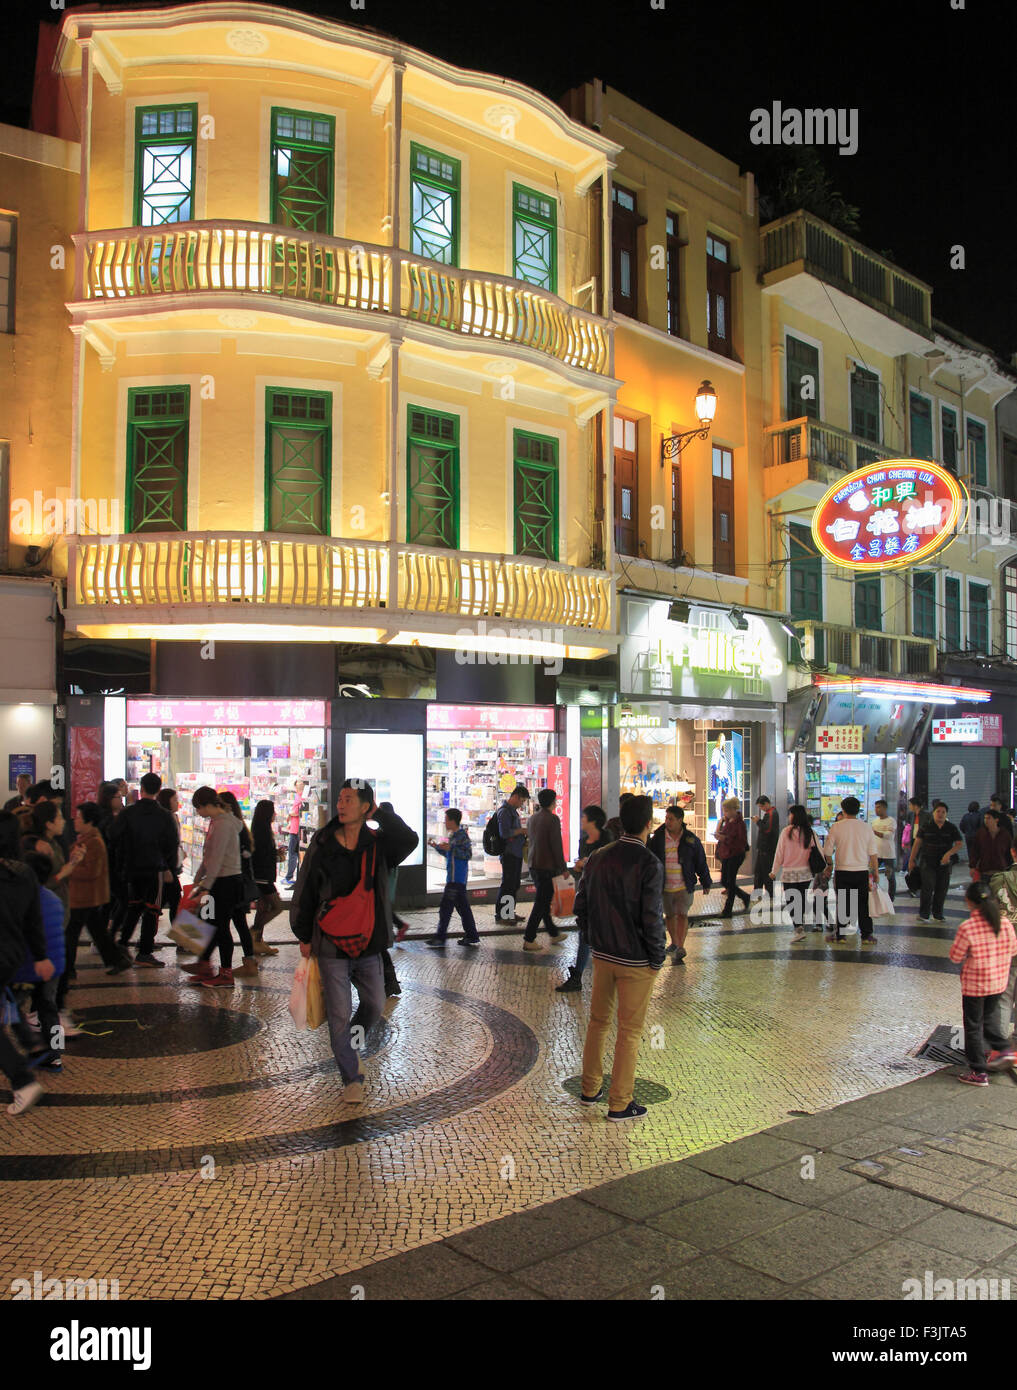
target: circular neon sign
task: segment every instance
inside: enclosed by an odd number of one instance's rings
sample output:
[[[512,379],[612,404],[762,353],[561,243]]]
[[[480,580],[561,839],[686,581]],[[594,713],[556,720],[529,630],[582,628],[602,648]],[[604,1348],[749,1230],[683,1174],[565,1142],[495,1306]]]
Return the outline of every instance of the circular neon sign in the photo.
[[[924,560],[952,541],[967,498],[966,490],[954,475],[933,462],[903,458],[872,463],[847,475],[828,490],[818,505],[812,520],[812,536],[821,554],[837,565],[860,570],[880,570],[908,565]]]

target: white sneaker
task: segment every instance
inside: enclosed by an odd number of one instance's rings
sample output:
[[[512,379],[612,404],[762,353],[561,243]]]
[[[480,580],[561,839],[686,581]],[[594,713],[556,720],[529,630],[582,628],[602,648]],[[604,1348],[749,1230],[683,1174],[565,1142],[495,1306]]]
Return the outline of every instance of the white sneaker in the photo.
[[[60,1022],[65,1038],[71,1038],[83,1036],[82,1030],[78,1028],[71,1014],[65,1011],[60,1013]]]
[[[540,952],[544,949],[539,942],[535,940],[533,942],[524,940],[523,945],[524,951],[536,952]]]
[[[36,1082],[32,1082],[20,1089],[13,1091],[13,1102],[7,1106],[7,1113],[14,1116],[24,1113],[35,1105],[44,1093],[43,1087]]]

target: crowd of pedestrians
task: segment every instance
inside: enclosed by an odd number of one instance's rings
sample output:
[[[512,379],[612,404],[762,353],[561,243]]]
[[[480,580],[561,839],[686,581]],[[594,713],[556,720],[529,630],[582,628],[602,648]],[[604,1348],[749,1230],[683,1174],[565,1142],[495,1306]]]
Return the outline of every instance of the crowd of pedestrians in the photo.
[[[103,784],[98,799],[74,806],[72,827],[65,822],[62,791],[47,782],[24,785],[0,815],[0,996],[15,1039],[0,1026],[0,1065],[15,1092],[8,1113],[21,1114],[41,1097],[40,1074],[63,1070],[66,1040],[81,1033],[68,1005],[84,935],[90,938],[108,973],[167,968],[156,939],[161,914],[189,905],[203,925],[204,948],[180,968],[185,984],[222,990],[258,976],[261,958],[279,953],[263,939],[266,926],[287,908],[278,891],[279,859],[285,852],[290,927],[317,982],[346,1104],[365,1097],[357,1030],[367,1033],[401,992],[391,951],[409,928],[394,912],[396,870],[418,846],[418,836],[367,782],[350,778],[339,791],[335,815],[299,854],[302,783],[280,808],[288,839],[284,852],[276,849],[276,804],[259,800],[249,827],[234,793],[203,785],[191,795],[192,810],[207,824],[201,856],[185,903],[177,794],[150,772],[132,789],[122,780]],[[656,975],[670,957],[683,966],[694,895],[715,890],[704,844],[687,823],[683,806],[669,805],[655,830],[652,799],[626,792],[613,819],[594,803],[582,808],[580,841],[571,868],[554,789],[542,788],[525,826],[521,813],[532,797],[520,783],[493,814],[484,834],[485,850],[502,861],[494,918],[501,925],[524,924],[522,949],[538,953],[541,928],[554,946],[569,939],[557,919],[575,912],[577,954],[557,992],[580,993],[592,961],[592,993],[583,1062],[581,1101],[590,1105],[602,1099],[605,1041],[612,1024],[618,1026],[607,1111],[610,1121],[631,1120],[646,1112],[632,1096],[639,1039]],[[1000,904],[999,882],[1017,877],[1012,823],[995,797],[985,809],[971,803],[959,829],[942,801],[928,812],[913,800],[901,833],[908,890],[919,895],[919,922],[942,921],[953,865],[966,847],[973,879],[966,896],[967,915],[950,952],[961,968],[969,1084],[985,1084],[988,1069],[1013,1064],[1007,1003],[1012,1007],[1017,937]],[[777,882],[796,944],[812,929],[838,943],[853,919],[864,945],[876,944],[870,898],[884,875],[891,906],[897,889],[898,826],[881,800],[869,824],[856,797],[846,797],[822,844],[805,806],[790,806],[785,827],[768,797],[759,797],[755,816],[753,887],[775,921]],[[448,807],[444,837],[427,843],[444,860],[446,879],[431,948],[445,949],[453,913],[460,918],[464,948],[482,943],[467,888],[473,845],[460,808]],[[725,920],[753,903],[738,877],[751,845],[739,798],[726,797],[715,837]],[[528,866],[535,894],[528,918],[516,911],[524,865]],[[234,969],[234,934],[243,958]]]

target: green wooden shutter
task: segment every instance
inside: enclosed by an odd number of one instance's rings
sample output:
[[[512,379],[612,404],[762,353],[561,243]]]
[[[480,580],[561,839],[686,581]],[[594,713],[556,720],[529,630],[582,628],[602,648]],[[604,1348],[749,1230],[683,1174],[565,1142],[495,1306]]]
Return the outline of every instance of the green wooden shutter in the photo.
[[[878,577],[855,580],[855,626],[860,629],[878,632],[882,630],[881,582]]]
[[[986,655],[990,654],[989,628],[989,587],[981,584],[969,583],[968,589],[969,623],[969,649],[980,654]]]
[[[878,443],[881,439],[880,422],[879,377],[874,373],[856,365],[852,371],[850,380],[851,392],[851,423],[852,433],[859,437]]]
[[[297,534],[330,535],[331,449],[331,396],[324,392],[300,392],[271,388],[266,392],[265,531]]]
[[[135,180],[134,221],[136,226],[153,226],[193,220],[194,214],[194,188],[197,118],[197,104],[185,104],[176,106],[139,107],[136,112],[135,133]]]
[[[820,414],[819,349],[788,334],[786,340],[787,380],[787,419],[809,418],[819,420]],[[803,398],[803,378],[807,378],[806,393]]]
[[[557,292],[557,207],[555,199],[518,184],[513,184],[513,274],[515,278],[526,281],[553,293]]]
[[[960,579],[947,576],[944,580],[944,610],[943,635],[946,648],[951,651],[959,651],[961,643]]]
[[[411,254],[451,265],[459,264],[459,241],[460,161],[412,143],[410,165]]]
[[[408,412],[407,480],[407,543],[457,549],[459,544],[459,418],[410,406]]]
[[[334,117],[273,107],[272,116],[271,178],[271,218],[272,224],[331,235],[333,228],[334,134]]]
[[[935,588],[935,573],[917,571],[912,574],[912,589],[913,633],[919,637],[935,639],[937,634]]]
[[[955,474],[958,472],[958,421],[957,412],[950,407],[942,406],[941,411],[942,443],[943,466]]]
[[[126,529],[130,532],[186,531],[186,504],[189,416],[189,386],[175,386],[155,390],[131,389],[128,393],[128,415]]]
[[[929,400],[911,391],[909,396],[910,448],[910,455],[916,459],[933,460],[933,433],[931,404]]]
[[[969,461],[968,471],[973,473],[976,486],[987,486],[988,480],[986,431],[983,424],[969,419],[966,423],[966,431]]]
[[[816,547],[809,527],[791,523],[789,529],[790,562],[789,567],[789,610],[793,621],[805,621],[822,622],[823,615],[822,560]],[[815,661],[825,663],[825,634],[818,631],[815,635]]]
[[[514,549],[516,554],[538,556],[554,561],[558,560],[558,443],[555,439],[515,430],[514,437]]]

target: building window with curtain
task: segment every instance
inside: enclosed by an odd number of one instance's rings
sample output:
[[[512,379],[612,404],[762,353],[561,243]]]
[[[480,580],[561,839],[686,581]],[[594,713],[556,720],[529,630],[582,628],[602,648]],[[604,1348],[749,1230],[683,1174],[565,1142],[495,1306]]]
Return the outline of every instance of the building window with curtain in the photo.
[[[934,572],[926,571],[915,571],[912,575],[912,624],[914,635],[921,638],[935,639],[937,634],[936,613],[936,576]]]
[[[727,356],[732,356],[732,303],[731,280],[731,244],[709,233],[706,238],[707,267],[707,346],[711,350]]]
[[[958,419],[956,410],[944,405],[941,408],[941,419],[943,466],[956,475],[958,471],[958,454],[959,448]]]

